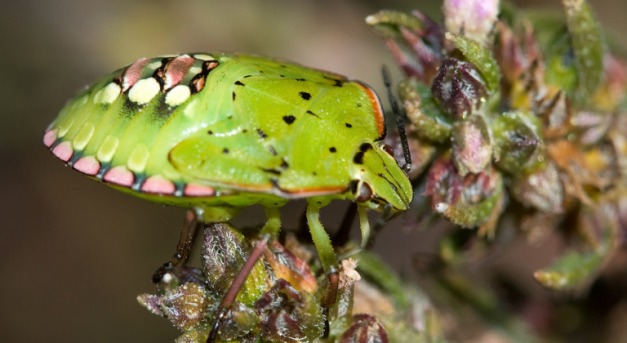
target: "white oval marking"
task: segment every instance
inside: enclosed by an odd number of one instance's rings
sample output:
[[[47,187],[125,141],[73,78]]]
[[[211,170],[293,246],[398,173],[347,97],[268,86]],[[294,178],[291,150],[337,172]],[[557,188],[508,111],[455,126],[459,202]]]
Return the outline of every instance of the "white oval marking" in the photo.
[[[100,146],[96,154],[97,159],[102,162],[105,163],[110,161],[115,153],[117,149],[119,142],[118,138],[110,135],[105,138],[105,140]]]
[[[194,54],[194,58],[205,61],[215,60],[216,59],[212,56],[207,54]]]
[[[158,94],[160,90],[160,86],[156,79],[152,77],[148,78],[139,80],[130,90],[128,94],[129,100],[138,104],[142,105],[148,103],[152,98]]]
[[[117,98],[121,92],[121,88],[118,84],[111,82],[104,88],[95,94],[94,101],[98,103],[106,104],[110,104],[114,102]]]
[[[95,129],[93,125],[89,123],[85,123],[80,130],[75,136],[72,142],[72,144],[75,150],[83,150],[93,136]]]
[[[189,87],[185,85],[178,85],[173,88],[166,94],[165,101],[167,105],[172,107],[177,106],[181,104],[187,100],[191,94],[191,91]]]

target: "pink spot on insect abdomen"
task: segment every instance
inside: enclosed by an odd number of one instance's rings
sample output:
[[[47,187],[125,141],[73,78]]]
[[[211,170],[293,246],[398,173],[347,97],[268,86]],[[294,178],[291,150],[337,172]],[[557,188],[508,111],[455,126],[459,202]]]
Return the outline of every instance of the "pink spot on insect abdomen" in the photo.
[[[56,130],[50,130],[45,133],[43,138],[43,142],[47,147],[51,147],[53,145],[57,138]]]
[[[215,190],[211,187],[197,184],[187,184],[184,189],[184,196],[195,197],[212,196],[215,194]]]
[[[52,149],[52,153],[60,159],[66,162],[70,159],[73,154],[73,150],[70,142],[66,141],[62,142],[56,146]]]
[[[87,156],[81,158],[73,164],[73,168],[78,171],[90,176],[95,176],[98,172],[100,168],[100,163],[95,157],[91,156]]]
[[[173,194],[176,188],[173,182],[160,176],[151,176],[144,182],[141,188],[142,192],[157,194]]]
[[[124,166],[118,166],[113,168],[106,172],[104,176],[104,181],[122,186],[129,187],[133,184],[134,180],[134,174]]]

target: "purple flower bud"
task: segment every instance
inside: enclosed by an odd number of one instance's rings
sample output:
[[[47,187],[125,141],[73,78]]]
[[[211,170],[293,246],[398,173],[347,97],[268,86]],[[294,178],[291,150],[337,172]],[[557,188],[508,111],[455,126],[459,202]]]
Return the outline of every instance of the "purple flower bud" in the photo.
[[[493,219],[500,213],[503,197],[503,183],[501,175],[494,168],[490,167],[480,173],[461,176],[458,172],[450,156],[445,155],[434,162],[429,172],[425,189],[425,195],[430,196],[433,210],[441,214],[459,226],[470,227],[481,226],[481,233],[490,233],[493,228]]]
[[[485,99],[487,95],[485,82],[475,67],[472,63],[452,58],[447,58],[441,66],[436,76],[432,85],[433,96],[444,112],[453,120],[461,120],[478,108]]]
[[[282,279],[278,279],[272,288],[261,297],[255,304],[255,309],[261,321],[260,326],[264,341],[283,342],[294,342],[313,341],[322,335],[324,319],[319,302],[313,295],[305,292],[300,292],[293,287],[286,281]]]
[[[385,343],[389,342],[387,333],[384,327],[375,317],[367,314],[358,314],[353,317],[353,323],[344,333],[339,340],[340,343]]]

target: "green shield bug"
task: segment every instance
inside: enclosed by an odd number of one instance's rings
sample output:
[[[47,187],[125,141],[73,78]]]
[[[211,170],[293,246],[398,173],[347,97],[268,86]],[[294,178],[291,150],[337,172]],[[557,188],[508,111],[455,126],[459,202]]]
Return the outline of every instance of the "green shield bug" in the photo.
[[[385,120],[379,100],[373,90],[360,82],[349,80],[342,76],[293,64],[247,55],[195,53],[153,58],[142,58],[98,81],[67,104],[45,132],[44,143],[56,156],[74,169],[118,189],[156,202],[193,208],[203,215],[197,220],[208,223],[229,221],[242,207],[258,204],[265,207],[268,219],[261,232],[273,238],[280,229],[279,208],[291,199],[306,198],[308,203],[306,214],[310,231],[324,269],[329,274],[335,273],[338,262],[329,237],[319,219],[319,211],[333,199],[344,199],[357,203],[362,231],[366,237],[369,231],[365,210],[372,209],[396,213],[407,209],[412,198],[412,187],[404,172],[380,141],[385,136]]]

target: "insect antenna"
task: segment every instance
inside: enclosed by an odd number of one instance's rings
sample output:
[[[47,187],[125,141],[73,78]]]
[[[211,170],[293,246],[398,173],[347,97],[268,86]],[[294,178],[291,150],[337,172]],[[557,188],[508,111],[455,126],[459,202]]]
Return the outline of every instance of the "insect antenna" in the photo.
[[[190,210],[187,211],[185,220],[177,246],[176,251],[169,261],[156,270],[152,277],[153,283],[157,284],[161,282],[166,274],[181,266],[185,266],[190,255],[200,223],[198,218],[202,216],[202,212],[199,210]]]
[[[400,109],[397,102],[396,98],[393,93],[391,85],[391,78],[390,73],[387,66],[383,65],[382,70],[383,81],[388,93],[388,98],[394,115],[401,144],[405,161],[405,165],[402,166],[402,168],[407,174],[411,168],[411,156],[405,130],[403,117],[401,115]]]

